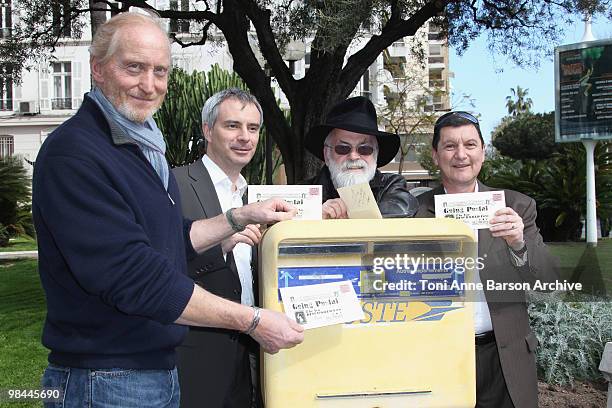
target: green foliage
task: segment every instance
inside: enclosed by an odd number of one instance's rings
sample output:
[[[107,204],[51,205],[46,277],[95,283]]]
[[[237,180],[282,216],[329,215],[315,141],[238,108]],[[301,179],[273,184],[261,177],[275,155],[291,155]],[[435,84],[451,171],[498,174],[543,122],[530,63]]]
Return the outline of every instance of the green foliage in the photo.
[[[200,72],[187,73],[181,69],[176,68],[172,70],[168,83],[168,93],[164,102],[154,117],[165,138],[167,146],[166,156],[171,166],[176,167],[191,164],[202,156],[201,142],[203,138],[201,124],[201,110],[206,100],[214,94],[222,90],[233,87],[248,91],[247,86],[237,74],[221,69],[216,63],[208,73]],[[262,127],[256,152],[252,160],[242,171],[249,184],[260,184],[264,182],[265,162],[265,139],[269,137],[264,127]],[[277,152],[274,170],[280,165],[280,158]]]
[[[21,158],[16,156],[12,156],[7,158],[0,160],[0,246],[4,246],[8,245],[8,240],[1,237],[10,237],[24,234],[34,236],[34,230],[31,216],[30,205],[31,199],[30,180]]]
[[[550,159],[538,161],[530,160],[512,162],[511,160],[502,156],[488,160],[484,181],[493,187],[517,190],[533,198],[538,205],[538,224],[546,241],[563,241],[579,239],[581,226],[580,219],[585,212],[586,194],[586,159],[583,145],[579,143],[568,143],[560,146]],[[600,219],[612,216],[612,142],[600,142],[595,151],[597,212]]]
[[[181,69],[176,68],[172,70],[168,83],[168,91],[165,101],[154,117],[166,140],[167,147],[166,156],[171,166],[176,167],[192,163],[201,156],[198,147],[198,141],[202,140],[201,117],[201,110],[206,100],[215,93],[227,88],[234,87],[247,90],[245,85],[238,75],[221,69],[216,63],[208,73],[200,72],[187,73]]]
[[[7,227],[0,223],[0,247],[5,247],[9,245],[9,241],[10,237]]]
[[[585,295],[574,295],[569,301],[558,294],[533,294],[529,308],[529,312],[532,328],[539,340],[539,344],[536,355],[539,377],[549,384],[557,384],[561,385],[578,381],[602,381],[602,376],[598,369],[605,343],[612,340],[612,303],[605,299],[592,297]]]
[[[36,240],[30,237],[26,236],[19,236],[11,239],[7,247],[2,248],[2,252],[30,251],[37,251],[37,244]],[[0,235],[1,233],[1,226],[0,228]]]
[[[478,179],[485,184],[493,186],[495,183],[500,184],[495,181],[495,177],[499,177],[504,174],[515,174],[520,171],[520,163],[513,159],[499,154],[492,149],[487,149],[486,154],[486,158],[479,174]]]
[[[440,176],[438,167],[435,164],[432,157],[432,147],[430,143],[426,143],[426,144],[419,146],[417,151],[418,155],[418,159],[420,166],[427,170],[429,174],[437,180]]]
[[[555,142],[554,131],[554,111],[546,114],[536,113],[538,114],[525,113],[507,122],[498,129],[492,143],[501,154],[519,160],[530,159],[534,159],[538,160],[548,158],[557,150],[558,146]]]
[[[514,117],[522,115],[531,113],[531,109],[533,105],[533,102],[531,98],[527,97],[528,89],[522,88],[518,85],[516,89],[511,88],[512,95],[508,95],[506,98],[506,107],[509,115]]]

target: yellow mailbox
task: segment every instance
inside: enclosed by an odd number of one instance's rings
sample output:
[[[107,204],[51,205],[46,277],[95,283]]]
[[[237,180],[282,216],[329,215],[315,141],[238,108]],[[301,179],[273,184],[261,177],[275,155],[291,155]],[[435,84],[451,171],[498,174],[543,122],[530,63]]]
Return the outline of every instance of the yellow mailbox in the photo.
[[[385,219],[369,220],[287,221],[273,226],[265,233],[260,246],[260,275],[261,299],[265,308],[283,312],[279,288],[348,280],[353,284],[364,313],[364,320],[307,330],[303,344],[273,355],[265,354],[262,360],[262,383],[266,408],[312,408],[473,407],[475,403],[475,364],[472,310],[465,283],[471,282],[477,253],[472,231],[462,222],[449,219]]]

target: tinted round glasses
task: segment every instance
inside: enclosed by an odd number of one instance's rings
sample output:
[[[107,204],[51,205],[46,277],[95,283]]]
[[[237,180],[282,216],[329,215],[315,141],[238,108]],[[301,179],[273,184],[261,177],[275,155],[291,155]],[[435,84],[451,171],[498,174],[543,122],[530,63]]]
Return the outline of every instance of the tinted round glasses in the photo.
[[[325,145],[326,147],[333,148],[336,154],[343,156],[350,154],[353,149],[356,149],[357,153],[362,156],[367,156],[372,155],[375,149],[372,145],[362,144],[354,147],[350,145],[346,144],[338,144],[334,146],[330,145]]]

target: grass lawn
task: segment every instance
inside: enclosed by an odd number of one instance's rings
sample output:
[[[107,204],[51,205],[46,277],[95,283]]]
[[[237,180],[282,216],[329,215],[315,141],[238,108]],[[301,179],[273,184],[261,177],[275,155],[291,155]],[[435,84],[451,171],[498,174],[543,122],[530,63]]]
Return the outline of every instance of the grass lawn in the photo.
[[[41,336],[43,323],[45,315],[45,304],[44,295],[37,272],[37,260],[24,260],[0,263],[0,340],[0,388],[40,389],[40,379],[46,364],[47,351],[41,344]],[[37,407],[43,405],[39,402],[28,402],[26,403],[0,403],[0,406],[5,406],[10,408],[25,407]]]
[[[561,278],[576,282],[581,282],[585,285],[589,285],[595,289],[605,289],[608,296],[612,296],[612,239],[599,240],[597,248],[586,248],[585,242],[559,243],[548,243],[552,253],[559,257],[561,268]]]
[[[28,237],[17,237],[19,238],[10,239],[8,247],[0,247],[0,252],[28,251],[37,250],[37,245],[36,241]]]

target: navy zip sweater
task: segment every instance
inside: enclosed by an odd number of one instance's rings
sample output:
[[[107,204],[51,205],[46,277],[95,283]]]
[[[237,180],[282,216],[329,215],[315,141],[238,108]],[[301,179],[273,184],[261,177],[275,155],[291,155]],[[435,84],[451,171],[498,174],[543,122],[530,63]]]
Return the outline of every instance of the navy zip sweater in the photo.
[[[183,220],[176,182],[171,173],[167,192],[153,168],[135,144],[112,122],[107,119],[97,105],[86,96],[79,112],[49,135],[37,156],[33,179],[33,215],[38,237],[39,271],[47,302],[47,315],[43,332],[43,344],[50,349],[49,362],[59,365],[86,368],[171,369],[176,365],[174,349],[182,340],[187,328],[172,323],[181,315],[193,292],[193,282],[186,274],[186,257],[195,255],[189,239],[190,220]]]

